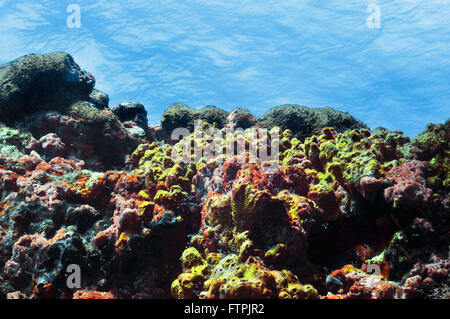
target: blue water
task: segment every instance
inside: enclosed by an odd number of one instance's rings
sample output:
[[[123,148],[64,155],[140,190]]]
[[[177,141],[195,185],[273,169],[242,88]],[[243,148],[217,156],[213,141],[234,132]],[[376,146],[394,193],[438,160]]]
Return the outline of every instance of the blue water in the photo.
[[[327,106],[347,111],[374,128],[378,126],[402,130],[411,137],[423,130],[427,122],[443,122],[450,116],[450,0],[352,1],[249,0],[107,1],[30,1],[0,0],[0,64],[25,54],[64,51],[71,53],[82,67],[93,73],[97,80],[97,87],[110,95],[112,105],[128,101],[140,101],[147,107],[150,123],[157,124],[165,108],[175,102],[183,102],[193,107],[215,105],[230,110],[239,106],[248,108],[258,116],[277,104],[292,103],[316,107]],[[80,28],[68,28],[67,19],[74,11],[66,12],[69,4],[77,4],[80,9]],[[371,4],[379,5],[375,12]]]

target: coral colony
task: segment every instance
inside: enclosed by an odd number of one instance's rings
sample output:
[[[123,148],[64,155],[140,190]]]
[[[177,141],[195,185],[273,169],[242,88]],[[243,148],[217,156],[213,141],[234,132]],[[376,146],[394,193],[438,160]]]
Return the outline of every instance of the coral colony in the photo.
[[[233,298],[308,298],[331,299],[374,298],[450,298],[449,275],[450,147],[450,119],[443,124],[431,124],[412,141],[400,132],[378,128],[372,131],[364,124],[347,113],[327,108],[309,108],[297,105],[284,105],[272,109],[260,117],[254,117],[248,110],[240,108],[229,113],[213,106],[196,110],[182,104],[171,105],[163,115],[160,126],[148,126],[146,109],[142,104],[123,103],[111,108],[106,94],[96,90],[94,77],[80,68],[67,53],[52,53],[44,55],[27,55],[0,67],[0,244],[0,298],[170,298],[193,299]]]

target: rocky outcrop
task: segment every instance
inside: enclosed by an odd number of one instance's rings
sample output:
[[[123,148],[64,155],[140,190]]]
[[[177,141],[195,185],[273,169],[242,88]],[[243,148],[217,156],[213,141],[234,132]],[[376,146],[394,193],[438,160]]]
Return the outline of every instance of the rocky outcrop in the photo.
[[[194,128],[194,121],[200,119],[215,126],[220,129],[226,126],[230,128],[241,128],[245,129],[254,126],[270,129],[274,127],[278,127],[282,130],[290,130],[294,136],[302,140],[315,134],[320,134],[323,128],[328,127],[333,127],[339,132],[343,132],[349,129],[369,129],[366,125],[346,112],[338,111],[328,107],[324,108],[310,108],[298,105],[284,105],[273,108],[266,112],[263,116],[257,117],[253,116],[250,111],[244,108],[239,108],[229,113],[213,106],[208,106],[198,110],[190,108],[184,104],[174,104],[167,109],[164,113],[161,120],[163,130],[166,141],[170,141],[170,136],[173,130],[177,128],[187,128],[192,132]]]
[[[320,134],[323,128],[328,127],[332,127],[338,132],[343,132],[350,129],[369,129],[366,125],[346,112],[341,111],[337,111],[329,107],[323,108],[309,108],[304,106],[287,104],[280,106],[271,109],[262,116],[257,118],[257,121],[261,127],[269,129],[275,126],[279,127],[283,130],[289,129],[295,136],[302,140],[314,134]]]
[[[20,118],[25,114],[29,114],[41,110],[62,110],[70,104],[79,100],[87,100],[95,84],[95,79],[91,74],[81,69],[74,61],[71,55],[61,52],[41,55],[39,54],[32,54],[24,56],[4,65],[0,66],[0,120],[9,123]]]
[[[222,128],[226,125],[227,121],[228,112],[214,106],[207,106],[198,110],[191,108],[184,104],[173,104],[167,108],[162,117],[161,124],[166,141],[170,139],[172,131],[178,128],[186,128],[193,132],[195,119],[196,121],[200,119],[208,123],[213,124],[215,123],[216,127]]]
[[[107,94],[94,89],[95,79],[91,74],[81,69],[69,54],[58,52],[43,55],[35,54],[27,55],[0,67],[0,121],[32,133],[38,142],[39,150],[46,161],[58,156],[82,159],[90,169],[119,168],[125,165],[126,157],[138,144],[152,140],[152,135],[147,133],[148,129],[146,112],[143,106],[138,104],[124,104],[112,110],[108,108],[109,98]],[[139,125],[143,128],[138,130],[134,128]],[[128,121],[126,126],[120,121]]]
[[[233,110],[229,115],[227,119],[227,127],[231,129],[238,129],[236,128],[246,129],[254,126],[258,126],[258,124],[255,119],[254,115],[247,109],[243,108],[240,108]]]
[[[137,103],[121,103],[112,108],[111,111],[118,117],[120,121],[125,122],[130,121],[136,123],[140,127],[146,130],[148,129],[148,125],[147,112],[143,104]]]
[[[95,105],[95,106],[101,110],[103,109],[107,109],[109,106],[109,98],[108,94],[105,93],[94,88],[89,96],[89,102],[90,102]]]

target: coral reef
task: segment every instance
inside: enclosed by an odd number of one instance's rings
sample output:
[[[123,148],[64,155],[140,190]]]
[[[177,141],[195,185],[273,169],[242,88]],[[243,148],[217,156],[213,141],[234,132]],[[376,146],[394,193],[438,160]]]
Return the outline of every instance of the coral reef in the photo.
[[[261,117],[255,117],[246,109],[241,108],[228,112],[212,106],[197,110],[178,104],[170,106],[163,115],[160,126],[149,126],[145,107],[138,103],[122,103],[110,109],[108,95],[93,88],[95,79],[78,66],[68,54],[57,53],[46,55],[30,55],[0,67],[0,240],[0,298],[22,299],[56,298],[85,299],[144,298],[222,298],[335,299],[450,298],[449,223],[450,201],[449,192],[450,120],[440,124],[431,124],[412,141],[401,132],[379,128],[373,131],[347,113],[289,105],[274,108]],[[70,266],[79,266],[80,276],[78,285],[69,285]],[[185,127],[188,133],[177,140],[171,140],[172,129]]]

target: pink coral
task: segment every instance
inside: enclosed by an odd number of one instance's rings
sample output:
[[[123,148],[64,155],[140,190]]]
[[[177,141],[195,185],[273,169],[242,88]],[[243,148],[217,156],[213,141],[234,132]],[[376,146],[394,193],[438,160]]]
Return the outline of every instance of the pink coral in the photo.
[[[416,160],[407,162],[399,167],[395,167],[388,172],[387,179],[392,181],[394,185],[385,189],[385,200],[390,203],[395,207],[399,207],[401,205],[415,206],[416,205],[426,205],[431,200],[432,194],[432,190],[426,187],[425,171],[428,167],[427,162],[417,161]]]

